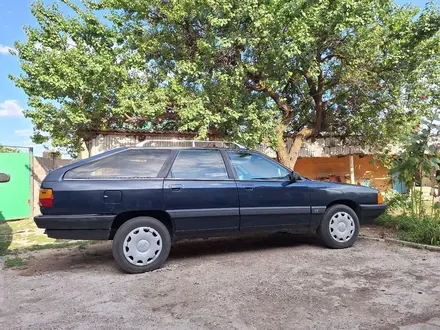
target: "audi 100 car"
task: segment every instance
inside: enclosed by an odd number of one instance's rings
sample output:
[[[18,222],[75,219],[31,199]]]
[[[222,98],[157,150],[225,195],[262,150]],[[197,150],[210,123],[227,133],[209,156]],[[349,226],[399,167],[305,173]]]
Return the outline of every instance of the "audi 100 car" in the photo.
[[[378,190],[362,186],[314,181],[303,177],[261,153],[243,148],[193,147],[125,147],[106,152],[50,172],[41,184],[40,203],[42,215],[35,217],[37,226],[45,229],[48,236],[56,239],[113,240],[112,250],[115,261],[127,273],[138,273],[153,270],[164,264],[170,251],[172,241],[181,239],[245,234],[259,231],[267,232],[288,231],[316,233],[324,245],[330,248],[348,248],[356,242],[361,224],[370,222],[384,212],[386,207]]]

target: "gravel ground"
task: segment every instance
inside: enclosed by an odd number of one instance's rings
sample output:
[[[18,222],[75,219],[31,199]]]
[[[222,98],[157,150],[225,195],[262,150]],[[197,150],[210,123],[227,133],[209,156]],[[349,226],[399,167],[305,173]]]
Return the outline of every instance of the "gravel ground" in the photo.
[[[396,329],[401,326],[419,325],[440,316],[440,253],[432,252],[362,239],[352,248],[343,250],[332,250],[323,247],[313,239],[282,234],[263,237],[205,240],[175,243],[168,261],[162,269],[149,273],[137,275],[122,274],[113,262],[109,242],[92,245],[83,250],[76,248],[35,252],[26,269],[0,270],[0,325],[4,329],[180,329]]]

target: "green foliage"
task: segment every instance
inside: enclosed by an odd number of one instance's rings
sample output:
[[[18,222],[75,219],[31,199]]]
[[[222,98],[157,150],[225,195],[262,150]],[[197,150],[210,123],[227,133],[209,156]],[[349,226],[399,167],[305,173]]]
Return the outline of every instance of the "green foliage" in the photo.
[[[324,132],[340,135],[355,135],[368,144],[388,143],[410,128],[425,110],[417,106],[418,98],[406,96],[404,87],[416,84],[440,49],[438,30],[440,24],[438,8],[429,4],[422,13],[411,7],[397,7],[390,1],[284,1],[224,0],[220,1],[102,0],[97,7],[113,10],[112,19],[123,34],[131,51],[142,54],[134,64],[141,71],[153,72],[166,88],[181,118],[182,129],[197,130],[202,137],[213,128],[250,144],[274,136],[274,128],[281,123],[286,126],[286,131],[295,133],[305,126],[314,126],[314,133]],[[411,102],[411,111],[406,110]]]
[[[24,112],[26,117],[31,118],[35,131],[33,141],[37,143],[47,142],[50,138],[53,146],[67,146],[73,156],[81,147],[81,139],[89,140],[93,131],[107,127],[119,119],[110,110],[117,104],[116,93],[127,78],[127,69],[118,63],[119,48],[114,46],[121,42],[116,31],[100,21],[90,9],[82,10],[68,0],[61,1],[72,10],[73,16],[64,15],[57,4],[45,7],[40,0],[32,4],[31,11],[38,23],[37,27],[25,27],[27,41],[15,43],[23,72],[19,77],[11,77],[18,87],[22,88],[29,97],[29,109]]]
[[[387,212],[391,214],[400,214],[407,215],[411,213],[411,199],[409,195],[409,194],[394,193],[390,194],[389,193],[385,195],[385,202],[387,206]]]
[[[437,135],[440,131],[439,118],[436,113],[432,113],[429,120],[422,120],[421,125],[418,125],[415,132],[403,141],[403,149],[395,158],[393,155],[391,163],[392,164],[391,173],[395,175],[406,184],[410,191],[410,198],[411,212],[413,216],[420,217],[424,214],[424,205],[422,202],[422,185],[419,191],[415,188],[417,177],[420,181],[424,177],[434,179],[436,171],[439,170],[440,157],[439,146],[432,142],[433,135]]]
[[[6,268],[10,268],[19,267],[25,266],[27,264],[27,260],[24,259],[18,256],[14,256],[14,257],[6,259],[4,264]]]
[[[397,229],[397,235],[399,239],[422,244],[435,245],[440,245],[440,223],[438,217],[433,217],[425,216],[418,218],[406,214],[400,215],[391,215],[387,212],[377,220],[377,223],[392,226]]]
[[[397,230],[397,235],[399,239],[416,243],[436,245],[440,245],[440,202],[433,203],[432,208],[432,212],[426,212],[427,205],[420,200],[421,194],[416,190],[417,197],[412,197],[408,194],[400,194],[398,193],[387,196],[385,201],[388,206],[386,213],[376,220],[376,223],[393,227]],[[422,205],[420,214],[414,212],[414,205]]]
[[[0,145],[0,153],[18,153],[20,152],[19,149],[7,147]]]
[[[410,130],[434,101],[428,84],[422,84],[420,77],[432,82],[438,75],[440,46],[440,15],[438,7],[428,4],[422,12],[409,6],[399,7],[391,1],[357,0],[292,1],[288,0],[199,0],[109,0],[83,1],[85,11],[66,0],[62,0],[75,14],[68,17],[61,13],[57,5],[45,8],[39,0],[31,7],[38,24],[37,28],[26,27],[27,42],[16,44],[24,75],[12,78],[30,97],[30,109],[25,113],[34,123],[36,130],[34,141],[41,142],[51,138],[54,146],[68,146],[72,152],[79,151],[81,139],[89,140],[91,131],[116,127],[142,127],[152,122],[159,129],[170,127],[197,132],[202,139],[210,133],[220,133],[251,146],[264,141],[277,145],[276,130],[280,127],[287,133],[295,133],[305,127],[313,127],[313,134],[329,134],[359,137],[360,141],[372,145],[388,144]],[[105,21],[97,18],[101,11],[110,12]]]

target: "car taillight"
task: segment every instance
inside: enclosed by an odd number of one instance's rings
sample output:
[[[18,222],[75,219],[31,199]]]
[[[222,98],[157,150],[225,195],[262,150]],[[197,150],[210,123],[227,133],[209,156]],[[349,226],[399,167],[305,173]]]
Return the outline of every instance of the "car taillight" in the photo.
[[[52,189],[40,189],[39,196],[39,202],[40,206],[45,207],[52,207],[53,205],[53,193]]]
[[[379,192],[378,191],[377,198],[377,203],[379,204],[383,204],[384,202],[382,194]]]

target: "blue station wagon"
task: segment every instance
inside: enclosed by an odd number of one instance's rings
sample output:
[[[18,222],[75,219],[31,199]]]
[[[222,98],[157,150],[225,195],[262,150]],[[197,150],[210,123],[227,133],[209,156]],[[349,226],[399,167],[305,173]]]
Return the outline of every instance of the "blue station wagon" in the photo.
[[[117,264],[127,273],[140,273],[158,268],[166,261],[173,241],[181,239],[245,234],[258,231],[273,232],[280,231],[315,232],[325,245],[331,248],[346,248],[352,246],[358,236],[360,224],[370,222],[384,212],[386,207],[379,192],[371,188],[345,184],[313,181],[303,177],[261,153],[241,148],[195,147],[126,147],[109,151],[50,172],[41,184],[40,203],[42,215],[34,217],[38,227],[45,228],[48,236],[61,239],[84,239],[113,240],[112,251]]]

